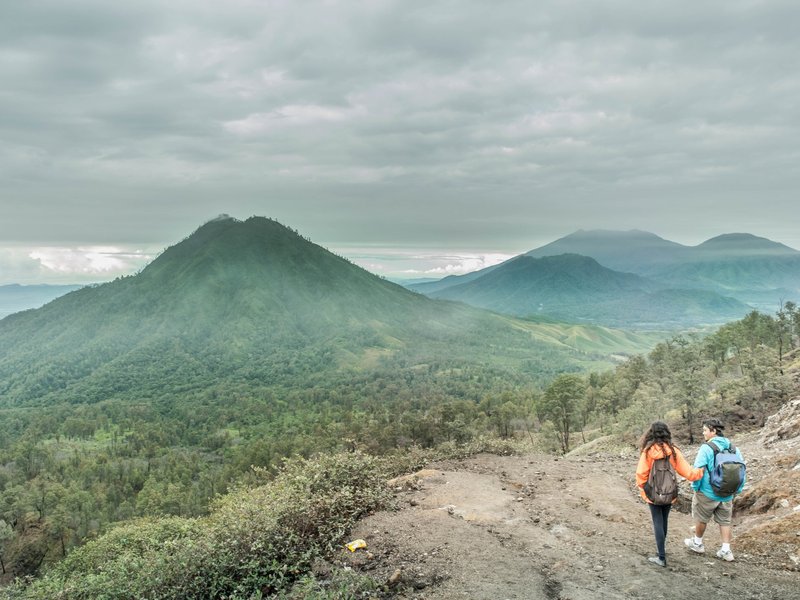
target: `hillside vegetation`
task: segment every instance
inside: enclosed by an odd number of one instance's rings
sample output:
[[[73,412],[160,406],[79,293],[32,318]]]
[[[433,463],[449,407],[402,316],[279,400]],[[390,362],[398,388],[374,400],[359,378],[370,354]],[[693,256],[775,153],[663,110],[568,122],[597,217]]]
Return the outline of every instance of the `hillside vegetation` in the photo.
[[[3,580],[37,573],[118,522],[136,518],[169,516],[206,517],[217,495],[256,479],[252,465],[275,474],[285,457],[360,448],[377,455],[412,446],[431,447],[447,441],[462,443],[491,432],[510,433],[513,422],[556,374],[609,369],[626,355],[649,350],[658,337],[542,320],[517,319],[449,302],[435,301],[378,278],[268,219],[255,218],[242,222],[231,219],[212,221],[162,254],[138,275],[70,293],[41,308],[0,320],[0,519],[4,522],[0,570]]]
[[[102,590],[108,598],[150,597],[171,598],[248,598],[301,593],[297,597],[342,598],[371,593],[392,594],[381,582],[337,572],[327,574],[327,585],[319,586],[311,573],[315,559],[325,557],[343,541],[353,520],[387,503],[384,479],[392,474],[408,472],[432,458],[494,449],[484,443],[464,445],[457,424],[493,423],[496,436],[512,444],[494,450],[508,453],[517,439],[533,440],[539,448],[551,447],[554,452],[567,452],[598,428],[632,440],[656,417],[672,421],[678,438],[690,442],[699,435],[700,417],[707,414],[721,415],[733,432],[759,426],[767,415],[800,388],[793,376],[799,371],[800,311],[789,303],[774,317],[755,312],[703,339],[674,338],[658,345],[651,353],[631,359],[613,371],[588,375],[564,374],[556,377],[541,393],[521,398],[509,393],[497,403],[481,402],[472,415],[477,421],[468,421],[454,404],[444,405],[437,427],[460,443],[445,445],[435,455],[405,451],[377,461],[358,452],[293,461],[267,484],[258,484],[257,478],[272,478],[268,471],[258,470],[250,484],[217,500],[207,518],[163,517],[124,524],[70,554],[35,583],[7,588],[6,598],[93,598]],[[53,528],[46,520],[37,527]]]

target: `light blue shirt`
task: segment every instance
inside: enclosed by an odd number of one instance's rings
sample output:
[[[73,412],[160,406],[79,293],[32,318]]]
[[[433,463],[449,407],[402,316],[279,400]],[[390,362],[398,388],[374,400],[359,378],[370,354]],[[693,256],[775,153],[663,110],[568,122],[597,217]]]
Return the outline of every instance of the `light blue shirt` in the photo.
[[[732,500],[734,495],[723,497],[716,495],[713,490],[710,483],[710,472],[714,467],[714,450],[705,442],[699,449],[694,464],[695,468],[705,468],[703,476],[699,481],[692,482],[692,487],[695,491],[699,491],[712,500],[719,502],[726,502]],[[722,451],[726,450],[732,445],[726,437],[714,437],[709,441],[714,443]],[[735,453],[743,462],[745,462],[737,446]],[[741,485],[737,491],[737,495],[742,489],[745,482],[744,478]]]

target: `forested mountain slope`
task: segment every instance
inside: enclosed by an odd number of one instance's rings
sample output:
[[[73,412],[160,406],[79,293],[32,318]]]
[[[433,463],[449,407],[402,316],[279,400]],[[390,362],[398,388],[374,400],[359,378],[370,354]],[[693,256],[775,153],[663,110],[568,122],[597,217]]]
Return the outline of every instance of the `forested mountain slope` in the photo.
[[[168,249],[137,275],[71,293],[38,310],[14,315],[0,322],[0,405],[43,404],[60,401],[92,402],[114,398],[142,399],[199,389],[222,382],[293,385],[298,377],[369,363],[375,356],[435,354],[447,347],[449,357],[483,363],[494,361],[480,347],[491,346],[503,356],[495,362],[537,360],[547,353],[551,363],[568,367],[586,359],[562,344],[550,344],[529,334],[536,324],[514,323],[469,307],[433,301],[373,275],[305,239],[279,223],[263,218],[252,218],[242,223],[233,219],[211,221],[180,243]],[[608,347],[609,353],[627,349]]]

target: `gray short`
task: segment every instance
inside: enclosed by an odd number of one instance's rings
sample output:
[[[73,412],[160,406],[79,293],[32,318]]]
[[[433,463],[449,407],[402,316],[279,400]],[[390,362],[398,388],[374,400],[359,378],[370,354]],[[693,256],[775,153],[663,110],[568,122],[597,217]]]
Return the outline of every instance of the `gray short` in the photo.
[[[714,521],[720,525],[725,526],[730,526],[732,521],[732,501],[720,502],[711,499],[700,492],[695,492],[692,502],[692,514],[694,521],[702,523],[708,523],[713,516]]]

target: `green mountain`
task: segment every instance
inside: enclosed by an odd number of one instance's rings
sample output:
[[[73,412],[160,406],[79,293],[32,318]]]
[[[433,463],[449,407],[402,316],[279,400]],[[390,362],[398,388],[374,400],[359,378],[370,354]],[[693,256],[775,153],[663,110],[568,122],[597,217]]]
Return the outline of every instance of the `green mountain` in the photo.
[[[525,366],[531,378],[544,377],[559,370],[581,368],[605,357],[590,357],[547,335],[536,335],[537,323],[509,319],[462,305],[432,300],[377,277],[318,246],[273,220],[255,217],[242,222],[230,218],[209,222],[183,241],[169,248],[137,275],[74,291],[39,309],[13,315],[0,322],[0,405],[96,402],[111,399],[137,400],[170,397],[180,398],[210,389],[227,389],[233,386],[294,388],[315,385],[332,373],[349,369],[366,370],[396,359],[407,367],[436,360],[501,368]],[[621,336],[605,348],[605,354],[643,350],[650,342],[643,338],[634,342]]]
[[[461,275],[450,275],[438,280],[421,282],[403,282],[403,285],[415,291],[431,296],[436,292],[455,286],[464,284],[479,278],[489,273],[500,265],[494,265],[473,272]],[[514,260],[515,257],[508,260]]]
[[[475,306],[519,316],[542,314],[569,321],[600,323],[605,325],[655,329],[716,323],[742,317],[749,311],[748,307],[733,299],[720,296],[712,292],[693,290],[664,289],[654,282],[634,274],[617,272],[601,266],[595,259],[574,254],[537,258],[521,255],[469,281],[430,293],[432,297],[459,300]]]
[[[521,255],[489,271],[484,270],[482,276],[471,278],[464,276],[463,281],[431,296],[456,299],[478,306],[491,305],[493,309],[503,312],[528,313],[532,314],[540,310],[543,305],[547,305],[547,313],[552,305],[563,303],[582,303],[592,296],[610,297],[614,295],[654,288],[653,284],[637,275],[613,271],[601,266],[594,259],[576,254],[564,254],[537,259]]]

